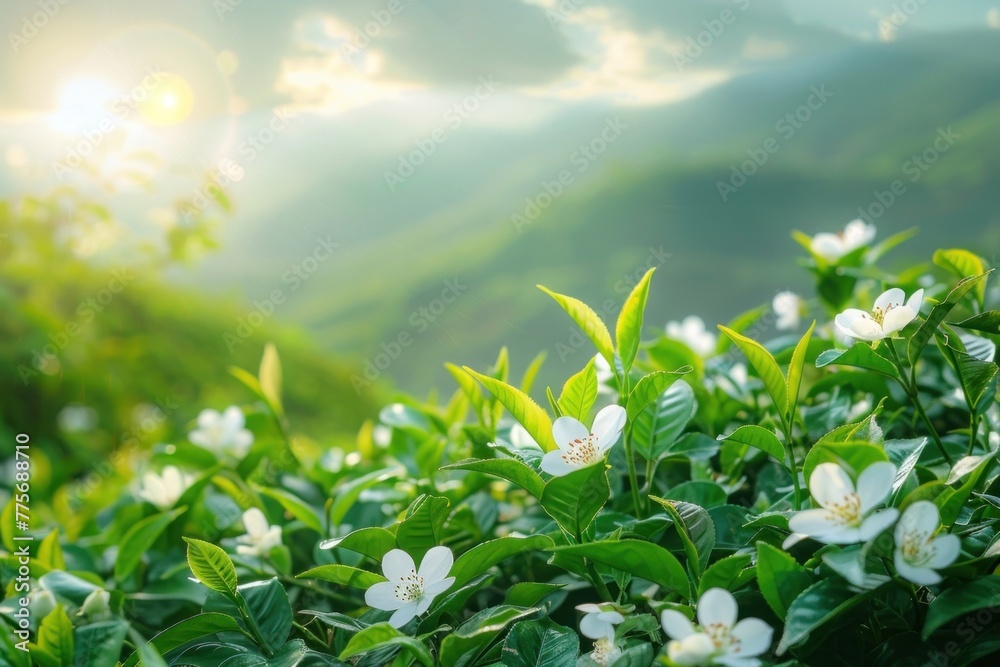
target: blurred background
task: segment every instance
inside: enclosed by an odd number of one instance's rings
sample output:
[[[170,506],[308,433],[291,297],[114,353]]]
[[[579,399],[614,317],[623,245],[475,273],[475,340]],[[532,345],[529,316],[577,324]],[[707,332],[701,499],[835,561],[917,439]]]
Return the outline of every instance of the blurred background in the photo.
[[[78,458],[134,436],[148,442],[193,419],[199,410],[249,400],[229,367],[255,369],[266,341],[276,342],[285,368],[286,405],[295,426],[320,438],[349,438],[395,388],[423,395],[451,387],[443,362],[485,368],[507,344],[517,375],[539,351],[548,352],[541,380],[557,387],[591,355],[562,312],[535,285],[582,298],[612,323],[627,293],[647,268],[657,266],[646,323],[653,329],[695,313],[713,327],[790,289],[809,298],[812,280],[795,260],[805,254],[789,234],[837,231],[858,217],[876,225],[880,238],[917,226],[921,233],[889,257],[887,269],[928,260],[935,247],[967,246],[993,262],[1000,243],[1000,61],[1000,2],[990,1],[631,0],[383,0],[254,2],[250,0],[7,0],[0,8],[6,50],[0,64],[0,345],[4,441],[26,428],[51,451]]]

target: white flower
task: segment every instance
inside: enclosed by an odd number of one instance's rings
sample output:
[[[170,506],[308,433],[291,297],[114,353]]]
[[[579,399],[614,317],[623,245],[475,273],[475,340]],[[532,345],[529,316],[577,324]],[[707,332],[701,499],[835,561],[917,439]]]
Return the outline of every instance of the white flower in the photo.
[[[780,330],[793,330],[799,327],[802,314],[805,310],[805,302],[799,295],[791,291],[783,291],[776,295],[772,302],[772,309],[777,316],[776,327]]]
[[[89,594],[80,608],[78,614],[92,622],[96,622],[111,619],[112,613],[109,605],[110,599],[110,593],[102,589],[97,589]]]
[[[270,553],[271,549],[282,544],[282,526],[270,526],[263,512],[257,508],[250,508],[243,513],[243,522],[246,534],[237,538],[237,553],[244,555],[263,557]]]
[[[592,430],[588,430],[582,423],[572,417],[562,416],[553,423],[553,435],[559,449],[545,454],[540,464],[543,471],[555,476],[562,476],[595,463],[603,459],[607,451],[617,442],[626,423],[626,410],[620,406],[612,405],[604,408],[596,415]]]
[[[668,656],[675,664],[693,667],[700,665],[724,665],[728,667],[757,667],[762,663],[757,657],[768,650],[772,642],[773,630],[768,624],[758,618],[747,618],[737,622],[738,614],[738,605],[733,595],[725,589],[715,587],[705,592],[698,601],[697,618],[700,629],[696,629],[689,619],[678,611],[670,609],[664,610],[661,615],[662,628],[671,639],[667,646]]]
[[[31,590],[28,597],[29,601],[29,608],[33,618],[40,620],[54,610],[58,603],[53,593],[43,587],[39,582],[37,588]]]
[[[60,429],[68,433],[90,431],[97,425],[98,419],[97,411],[89,407],[72,404],[64,407],[57,415],[57,422]]]
[[[197,418],[198,428],[190,432],[188,438],[194,444],[216,452],[229,452],[238,458],[244,456],[253,442],[253,434],[248,430],[244,428],[245,420],[243,412],[237,406],[231,406],[221,413],[212,409],[203,410]]]
[[[922,500],[913,503],[903,513],[896,527],[894,536],[896,547],[894,557],[895,567],[900,576],[913,583],[926,586],[940,583],[942,577],[934,570],[951,565],[959,556],[961,545],[959,537],[951,534],[934,535],[940,526],[940,515],[937,506],[931,501]]]
[[[454,562],[453,554],[448,547],[438,546],[430,549],[424,557],[419,568],[415,567],[413,559],[405,552],[399,549],[393,549],[386,554],[382,562],[383,573],[389,581],[377,583],[367,590],[365,596],[366,604],[374,608],[394,612],[388,621],[393,627],[400,628],[417,616],[428,610],[434,598],[452,586],[456,578],[447,576]]]
[[[684,343],[693,351],[703,357],[708,357],[716,350],[717,338],[715,334],[706,330],[705,322],[699,317],[695,316],[689,316],[681,322],[669,322],[666,326],[666,336]]]
[[[594,648],[590,655],[592,660],[597,664],[603,666],[611,665],[623,654],[613,639],[602,637],[594,641]]]
[[[614,609],[613,605],[607,604],[584,604],[576,606],[576,609],[585,613],[580,623],[580,630],[583,635],[591,639],[598,639],[605,638],[613,640],[615,636],[614,625],[622,623],[625,619],[621,613]]]
[[[811,245],[812,252],[830,262],[834,263],[846,255],[861,247],[869,245],[874,239],[876,235],[876,225],[867,224],[862,220],[858,219],[848,223],[843,232],[834,234],[828,233],[821,233],[814,236]]]
[[[902,329],[918,316],[922,304],[924,291],[918,289],[904,305],[905,294],[900,288],[893,288],[882,294],[876,301],[871,313],[856,309],[848,309],[836,316],[835,323],[840,332],[852,338],[870,342],[884,339]]]
[[[137,492],[138,497],[149,502],[162,510],[170,509],[176,503],[193,481],[191,476],[181,472],[177,467],[167,465],[163,470],[160,476],[152,472],[148,472],[143,476],[141,485]]]
[[[896,472],[895,466],[888,462],[880,461],[870,464],[858,477],[857,488],[841,466],[829,462],[818,464],[810,476],[809,489],[820,508],[801,511],[790,518],[789,527],[792,531],[829,544],[853,544],[871,539],[890,526],[898,516],[898,510],[891,508],[875,512],[871,511],[882,504],[891,491]]]
[[[622,654],[615,642],[615,630],[614,626],[623,622],[626,618],[610,604],[584,604],[576,606],[576,609],[585,613],[580,623],[580,633],[595,641],[595,647],[591,654],[592,659],[599,665],[610,665]]]

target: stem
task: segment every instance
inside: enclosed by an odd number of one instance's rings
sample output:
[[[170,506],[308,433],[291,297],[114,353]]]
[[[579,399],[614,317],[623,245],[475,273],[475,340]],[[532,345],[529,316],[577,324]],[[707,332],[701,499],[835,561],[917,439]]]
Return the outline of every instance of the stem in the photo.
[[[636,467],[634,457],[634,449],[632,445],[631,434],[631,427],[625,430],[624,439],[625,451],[627,462],[628,472],[634,509],[637,519],[641,518],[640,507],[640,497],[638,485]]]
[[[797,465],[794,454],[794,445],[792,435],[792,428],[788,423],[784,423],[785,432],[787,464],[790,468],[790,472],[792,476],[794,495],[794,509],[799,511],[802,507],[802,490],[800,484]]]
[[[273,654],[267,647],[263,633],[250,613],[244,598],[237,591],[234,601],[243,619],[258,645],[268,657],[272,657]]]
[[[586,567],[588,576],[594,586],[597,590],[603,601],[608,602],[613,602],[614,600],[602,577],[591,560],[585,558]],[[575,537],[578,544],[584,544],[582,533],[578,532]]]
[[[900,376],[897,380],[901,386],[910,398],[918,414],[934,440],[935,444],[946,461],[950,466],[955,463],[946,450],[936,430],[926,412],[920,400],[916,382],[916,373],[915,368],[911,368],[911,377],[907,382],[905,368],[899,356],[892,339],[887,339],[887,346]]]
[[[654,461],[651,459],[647,459],[646,463],[645,482],[646,500],[645,507],[647,515],[651,509],[651,501],[648,499],[652,492],[652,484],[654,472]]]

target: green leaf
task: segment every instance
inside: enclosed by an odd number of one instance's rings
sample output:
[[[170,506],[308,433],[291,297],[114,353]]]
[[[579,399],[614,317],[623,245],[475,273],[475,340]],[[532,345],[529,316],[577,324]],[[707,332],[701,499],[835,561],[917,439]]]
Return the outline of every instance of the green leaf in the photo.
[[[785,453],[784,446],[773,432],[763,427],[755,425],[746,425],[738,428],[728,436],[720,436],[719,440],[738,443],[761,450],[780,462],[785,463]]]
[[[757,542],[757,578],[760,589],[767,603],[780,619],[785,620],[790,606],[795,599],[815,581],[814,575],[805,567],[798,564],[794,558],[784,551],[764,542]]]
[[[904,242],[917,235],[919,231],[915,226],[897,233],[883,240],[871,249],[868,259],[870,263],[874,263],[888,252]]]
[[[665,509],[673,521],[688,558],[688,565],[698,580],[710,559],[712,551],[715,545],[716,531],[715,526],[707,510],[694,504],[680,501],[672,501],[650,495],[651,500],[655,501]]]
[[[807,640],[812,633],[824,625],[840,617],[851,608],[867,600],[872,592],[858,593],[840,580],[831,578],[819,582],[809,587],[792,602],[785,618],[785,629],[776,652],[779,656]]]
[[[463,392],[469,400],[474,412],[478,418],[482,419],[484,399],[476,380],[463,369],[451,363],[446,363],[445,366],[448,371],[453,377]]]
[[[293,624],[292,610],[285,590],[275,577],[265,581],[258,581],[240,586],[239,591],[245,601],[250,616],[253,620],[266,650],[275,653],[285,644],[291,632]]]
[[[420,641],[402,633],[387,623],[378,623],[362,630],[353,636],[339,656],[340,660],[347,660],[371,651],[384,648],[395,647],[400,648],[426,667],[434,667],[434,660],[428,648]]]
[[[575,298],[555,293],[538,284],[538,288],[553,298],[574,321],[592,342],[597,350],[608,362],[611,368],[615,369],[614,348],[610,334],[606,326],[599,316],[588,306]]]
[[[520,582],[510,587],[505,594],[504,604],[523,607],[531,607],[535,606],[544,598],[548,595],[563,588],[563,584],[553,584],[529,582]]]
[[[616,324],[616,335],[617,351],[623,367],[623,373],[627,375],[635,360],[640,344],[644,313],[649,291],[649,283],[656,267],[648,270],[633,289],[623,305]]]
[[[984,608],[996,607],[996,602],[1000,597],[1000,575],[987,575],[947,589],[935,597],[928,607],[922,635],[925,640],[942,627],[956,619]]]
[[[984,361],[949,345],[945,336],[938,336],[938,345],[957,373],[969,406],[973,414],[978,414],[993,403],[991,399],[987,402],[983,400],[985,396],[995,394],[997,376],[1000,369],[993,361]]]
[[[984,282],[993,270],[961,280],[949,294],[945,300],[934,306],[926,319],[911,337],[907,349],[907,356],[911,366],[915,365],[927,344],[940,325],[958,302],[967,294]]]
[[[41,651],[45,656],[36,655],[36,659],[40,662],[46,662],[57,667],[71,667],[74,663],[74,646],[73,625],[62,605],[58,605],[49,614],[42,619],[38,629],[37,646],[32,652]]]
[[[443,466],[441,470],[468,470],[496,476],[507,480],[519,486],[537,498],[541,498],[545,484],[540,475],[528,466],[521,462],[513,459],[467,459],[454,464]]]
[[[628,573],[636,577],[648,580],[686,599],[690,599],[690,583],[684,568],[674,555],[659,545],[639,540],[624,540],[620,541],[604,541],[551,548],[552,551],[583,557],[606,566]]]
[[[562,414],[584,422],[595,402],[598,392],[598,379],[593,359],[591,357],[584,369],[569,378],[564,386],[558,401]]]
[[[959,516],[980,478],[991,463],[995,452],[982,457],[975,457],[978,463],[965,482],[957,489],[947,486],[933,500],[939,508],[942,526],[951,526]]]
[[[508,536],[485,542],[474,547],[460,556],[455,562],[450,574],[456,579],[455,585],[459,586],[479,575],[484,573],[490,568],[512,557],[528,551],[543,550],[553,545],[552,539],[545,535],[534,535],[525,537]]]
[[[626,406],[627,418],[630,423],[649,406],[655,403],[674,382],[690,371],[690,367],[686,367],[673,372],[659,371],[643,376],[636,384],[629,395]]]
[[[101,587],[89,581],[63,571],[53,570],[41,576],[39,580],[44,589],[54,594],[58,597],[65,598],[77,606],[81,606],[89,595],[95,591],[101,590]]]
[[[369,527],[356,530],[343,537],[327,540],[321,543],[319,548],[324,549],[342,548],[362,554],[377,561],[381,561],[385,554],[396,547],[396,536],[391,532],[381,527]]]
[[[699,596],[711,589],[717,587],[731,591],[735,591],[756,575],[756,571],[752,566],[752,559],[750,555],[732,555],[719,560],[706,569],[701,578],[698,585],[698,592]]]
[[[610,491],[605,464],[603,461],[560,477],[555,477],[546,484],[541,497],[542,507],[565,531],[578,538],[590,524],[610,497]]]
[[[773,356],[759,343],[720,325],[720,330],[728,336],[738,348],[742,351],[761,379],[776,408],[780,411],[784,411],[788,404],[786,380]]]
[[[663,496],[667,499],[688,502],[706,508],[725,505],[728,497],[725,489],[713,482],[703,481],[690,481],[681,483],[670,488]]]
[[[356,478],[350,479],[336,487],[334,494],[334,499],[330,509],[330,518],[333,525],[340,525],[350,509],[363,491],[382,482],[400,475],[400,470],[396,468],[386,468],[371,472]]]
[[[794,421],[806,354],[811,337],[816,325],[814,321],[797,345],[789,364],[786,387],[787,391],[787,405],[784,409],[787,423],[791,425]]]
[[[364,589],[370,588],[374,584],[387,581],[385,577],[368,571],[340,564],[328,564],[311,569],[296,576],[296,578],[307,579],[317,579],[341,585]]]
[[[899,373],[893,362],[871,347],[868,343],[858,342],[849,349],[845,351],[835,349],[826,351],[819,355],[816,361],[817,369],[832,365],[849,366],[873,371],[892,378],[899,379]]]
[[[672,385],[658,397],[654,409],[644,410],[637,415],[631,425],[632,430],[631,437],[636,452],[645,459],[655,461],[665,455],[678,440],[697,411],[697,404],[693,390],[687,382],[679,382]]]
[[[118,664],[128,627],[123,621],[114,620],[91,624],[77,628],[74,634],[74,652],[73,665],[85,665],[89,667],[114,667]]]
[[[439,660],[440,667],[463,667],[474,664],[478,658],[501,633],[513,624],[537,614],[539,610],[508,606],[496,606],[477,613],[441,641]]]
[[[195,640],[222,632],[236,632],[246,634],[235,618],[224,614],[216,613],[203,613],[185,619],[166,629],[154,637],[150,642],[161,655]],[[139,651],[134,651],[122,667],[136,667],[141,657]]]
[[[986,273],[986,266],[980,257],[966,250],[960,249],[939,249],[934,254],[932,260],[936,265],[950,272],[958,278],[963,279],[969,276],[977,276]],[[975,297],[979,304],[980,308],[983,307],[985,297],[986,285],[985,281],[975,285]]]
[[[396,542],[399,548],[404,550],[415,559],[419,560],[430,548],[442,544],[444,535],[444,527],[450,513],[450,503],[446,497],[423,495],[412,504],[408,515],[399,525],[396,532]]]
[[[995,335],[1000,334],[1000,310],[993,310],[984,312],[953,324],[953,326],[982,332]]]
[[[66,566],[64,558],[59,542],[59,530],[55,529],[44,538],[39,545],[36,559],[42,564],[51,569],[58,569],[65,570]]]
[[[282,489],[258,486],[254,490],[277,501],[282,507],[286,511],[309,528],[320,534],[324,532],[321,519],[316,510],[302,501],[296,496]]]
[[[188,508],[183,507],[175,510],[156,514],[146,518],[133,525],[120,540],[114,571],[115,579],[120,582],[129,576],[141,562],[142,557],[153,545],[165,529]]]
[[[527,621],[516,624],[505,639],[501,661],[504,667],[575,667],[580,647],[579,637],[574,630],[559,625],[546,618],[536,621]]]
[[[510,413],[526,430],[544,451],[552,451],[558,449],[552,434],[552,423],[547,413],[528,396],[516,388],[493,378],[480,374],[468,367],[463,368],[479,381]]]
[[[184,537],[188,545],[187,550],[187,560],[190,568],[197,579],[210,589],[231,597],[235,596],[238,584],[235,566],[226,552],[218,546],[196,539]]]
[[[283,409],[281,397],[282,389],[282,370],[276,347],[270,342],[265,345],[264,352],[259,366],[258,377],[261,392],[274,412],[279,417],[283,415]]]

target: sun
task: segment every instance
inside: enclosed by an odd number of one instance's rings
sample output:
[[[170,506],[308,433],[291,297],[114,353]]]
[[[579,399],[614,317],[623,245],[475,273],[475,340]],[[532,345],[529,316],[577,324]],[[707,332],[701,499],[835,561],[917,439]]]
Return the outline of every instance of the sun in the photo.
[[[178,124],[187,119],[191,112],[194,104],[194,97],[192,89],[186,80],[177,74],[169,73],[158,73],[155,81],[147,92],[137,103],[137,109],[143,121],[152,126],[169,126]]]

